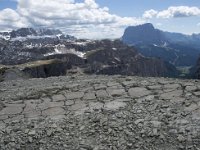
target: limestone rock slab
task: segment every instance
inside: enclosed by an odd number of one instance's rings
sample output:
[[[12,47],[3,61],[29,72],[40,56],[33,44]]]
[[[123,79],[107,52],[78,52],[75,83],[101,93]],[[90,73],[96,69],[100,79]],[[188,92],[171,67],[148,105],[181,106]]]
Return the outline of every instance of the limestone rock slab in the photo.
[[[72,92],[70,93],[66,93],[65,95],[67,100],[75,99],[79,99],[83,97],[84,96],[84,92]]]
[[[20,106],[16,105],[17,106],[13,106],[5,107],[1,112],[0,110],[0,115],[11,115],[20,114],[23,110],[23,106],[22,108],[20,104]]]
[[[135,87],[137,88],[133,88],[129,89],[128,94],[129,92],[129,95],[133,98],[137,98],[145,96],[151,94],[151,91],[147,90],[146,88],[140,87]]]
[[[55,108],[50,108],[46,110],[42,111],[42,115],[45,116],[50,116],[63,115],[65,114],[65,110],[63,108],[59,107],[53,107]]]

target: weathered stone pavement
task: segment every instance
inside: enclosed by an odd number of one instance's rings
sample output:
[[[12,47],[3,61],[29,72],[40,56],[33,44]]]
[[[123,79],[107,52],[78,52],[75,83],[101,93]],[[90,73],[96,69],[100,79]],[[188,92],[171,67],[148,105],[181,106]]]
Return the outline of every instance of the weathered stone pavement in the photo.
[[[75,150],[129,150],[176,150],[180,149],[187,150],[200,150],[200,81],[194,80],[184,80],[161,78],[148,78],[136,77],[114,76],[97,76],[60,77],[41,79],[20,80],[0,83],[0,150],[18,149],[20,150],[27,149],[29,150],[34,149],[41,150],[52,149]]]

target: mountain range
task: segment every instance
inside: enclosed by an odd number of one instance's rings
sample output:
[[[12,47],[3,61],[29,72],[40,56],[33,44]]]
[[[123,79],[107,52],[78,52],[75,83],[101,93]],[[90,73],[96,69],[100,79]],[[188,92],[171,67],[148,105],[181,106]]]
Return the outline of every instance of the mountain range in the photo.
[[[1,33],[0,44],[0,64],[2,64],[3,71],[0,73],[4,78],[13,77],[13,72],[17,72],[22,76],[37,77],[45,77],[62,75],[70,72],[74,69],[86,74],[103,74],[112,75],[116,74],[125,75],[152,76],[157,76],[174,77],[178,75],[178,72],[173,65],[158,58],[148,58],[138,53],[136,49],[125,44],[119,40],[93,40],[77,39],[72,36],[63,34],[60,30],[42,29],[36,30],[32,28],[23,28],[11,32]]]
[[[43,77],[56,76],[74,73],[99,74],[114,75],[116,74],[123,75],[153,76],[166,77],[179,77],[181,72],[175,67],[178,66],[178,62],[182,64],[189,64],[194,67],[191,69],[192,77],[199,77],[199,63],[196,64],[199,52],[197,48],[198,47],[198,43],[191,45],[185,38],[193,39],[193,43],[198,40],[198,34],[188,37],[184,34],[164,32],[154,28],[152,24],[145,24],[140,26],[130,27],[127,28],[121,40],[94,40],[78,39],[70,35],[63,34],[60,30],[48,29],[43,29],[23,28],[9,32],[4,32],[0,33],[0,78],[6,79],[23,77]],[[175,38],[179,36],[179,40]]]
[[[155,29],[153,25],[149,23],[137,26],[131,26],[127,28],[126,29],[123,36],[121,38],[123,42],[131,46],[134,46],[139,52],[145,56],[150,57],[155,57],[160,58],[176,66],[194,66],[196,63],[199,57],[200,51],[200,34],[185,35],[180,33],[174,33],[162,31],[158,29]]]
[[[63,34],[60,30],[59,30],[44,28],[35,29],[31,28],[19,28],[21,29],[10,31],[12,32],[0,32],[0,38],[7,40],[18,41],[23,41],[27,39],[35,39],[40,38],[38,39],[45,38],[51,38],[68,39],[75,39],[75,37],[68,35]]]

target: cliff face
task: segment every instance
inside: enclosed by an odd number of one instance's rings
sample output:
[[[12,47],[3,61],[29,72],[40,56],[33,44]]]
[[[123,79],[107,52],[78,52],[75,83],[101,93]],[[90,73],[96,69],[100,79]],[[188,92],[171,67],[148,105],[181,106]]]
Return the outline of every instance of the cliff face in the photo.
[[[191,70],[191,76],[194,78],[200,79],[200,58],[199,58],[196,64]]]
[[[42,64],[29,67],[25,67],[22,71],[28,76],[32,78],[45,78],[53,76],[59,76],[64,75],[66,74],[66,70],[71,68],[71,66],[70,65],[66,65],[66,64],[62,62],[57,60],[54,60],[46,64]]]
[[[161,60],[156,58],[149,58],[145,57],[140,54],[133,48],[125,45],[119,42],[114,41],[116,42],[111,42],[106,44],[106,46],[100,49],[94,50],[93,51],[88,53],[87,57],[87,61],[89,65],[88,72],[99,74],[107,74],[111,75],[115,74],[126,75],[150,76],[165,76],[172,77],[178,75],[176,68],[172,65]]]
[[[67,74],[65,73],[73,67],[71,66],[75,66],[77,62],[69,62],[66,60],[52,59],[48,59],[50,60],[44,60],[26,63],[27,64],[22,64],[14,66],[9,66],[1,67],[0,70],[0,81],[4,81],[11,80],[19,79],[38,78],[45,78],[55,76],[62,76]],[[82,60],[82,64],[84,61],[85,60]],[[78,60],[74,58],[73,60]],[[80,61],[79,63],[81,63]]]
[[[127,28],[126,29],[123,36],[122,35],[122,40],[126,43],[131,45],[136,44],[142,43],[149,44],[153,43],[156,44],[163,44],[164,41],[166,41],[164,34],[159,30],[154,28],[152,24],[148,23],[146,24],[135,26],[131,26]]]

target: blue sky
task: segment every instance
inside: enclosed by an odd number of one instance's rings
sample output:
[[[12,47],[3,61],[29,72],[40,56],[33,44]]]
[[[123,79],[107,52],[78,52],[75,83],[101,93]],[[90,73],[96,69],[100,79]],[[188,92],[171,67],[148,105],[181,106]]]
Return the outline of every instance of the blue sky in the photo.
[[[7,8],[17,9],[16,8],[17,6],[17,2],[10,0],[0,0],[0,10]]]
[[[103,6],[108,6],[110,9],[112,13],[116,13],[120,14],[124,16],[135,16],[140,17],[143,12],[147,10],[152,9],[162,10],[167,8],[171,6],[179,6],[183,5],[188,6],[195,6],[200,7],[200,1],[198,0],[96,0],[97,3]]]
[[[200,0],[128,0],[74,0],[25,0],[4,0],[0,0],[0,29],[3,30],[11,29],[21,27],[31,26],[32,27],[45,26],[53,28],[59,28],[66,32],[72,33],[78,36],[101,37],[116,37],[123,33],[123,31],[127,26],[141,24],[147,22],[153,23],[155,27],[166,31],[179,32],[187,34],[196,33],[200,33]],[[72,17],[69,16],[72,6],[75,13],[71,15]],[[77,7],[76,3],[83,4]],[[48,8],[53,11],[48,12]],[[8,14],[8,19],[4,16]],[[58,14],[66,14],[60,16]],[[100,33],[96,32],[100,30]]]
[[[200,1],[198,0],[96,0],[96,2],[102,6],[107,6],[110,10],[111,13],[117,14],[121,16],[126,16],[130,17],[134,16],[137,17],[141,17],[144,12],[145,11],[150,9],[161,10],[167,9],[168,7],[173,6],[186,6],[195,7],[193,6],[200,8]],[[152,19],[148,21],[152,23],[156,26],[156,27],[167,31],[178,32],[189,34],[194,33],[200,33],[200,26],[196,26],[200,21],[200,17],[185,17],[187,18],[183,18],[163,19]]]

